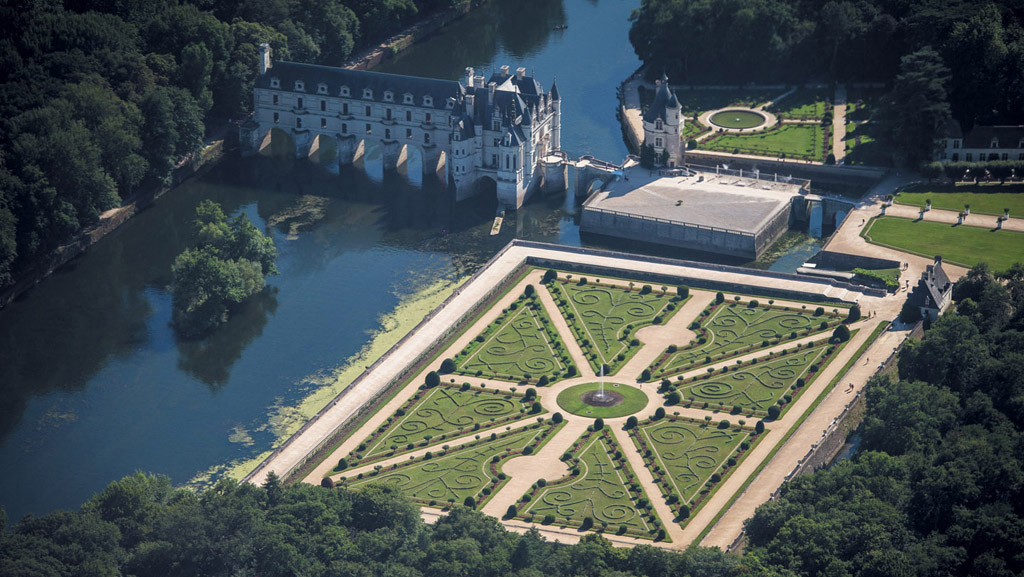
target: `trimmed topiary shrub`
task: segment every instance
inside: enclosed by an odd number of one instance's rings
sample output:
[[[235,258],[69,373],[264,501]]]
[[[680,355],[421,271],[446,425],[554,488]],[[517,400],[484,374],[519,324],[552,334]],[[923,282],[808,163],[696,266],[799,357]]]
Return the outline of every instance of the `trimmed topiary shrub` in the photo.
[[[552,422],[555,424],[561,423],[563,420],[563,415],[559,412],[557,412],[552,415]]]
[[[325,488],[332,489],[336,486],[333,480],[329,477],[324,477],[321,482],[321,487]]]
[[[599,417],[595,419],[593,426],[594,431],[599,431],[604,428],[604,424],[603,419]]]
[[[531,409],[531,414],[536,414],[542,412],[543,409],[541,404],[539,401],[533,403]]]
[[[689,288],[681,285],[677,287],[677,295],[682,299],[686,299],[689,295]]]
[[[835,343],[841,343],[849,340],[850,336],[850,332],[849,328],[845,325],[839,325],[833,332],[832,336],[831,341]]]
[[[464,506],[471,509],[474,509],[476,504],[475,499],[471,496],[467,496],[464,501]]]
[[[629,430],[634,428],[638,426],[638,420],[636,416],[630,416],[627,420],[625,425],[625,429]]]
[[[546,284],[551,282],[557,279],[557,272],[553,269],[549,269],[543,274],[542,282]]]
[[[677,391],[673,391],[667,395],[666,399],[666,403],[670,405],[678,405],[681,401],[681,394]]]
[[[824,308],[819,306],[815,310],[813,314],[815,315],[813,316],[822,316],[825,312]]]
[[[723,293],[721,292],[717,292],[716,295],[715,300],[716,304],[720,304],[724,302],[725,298]]]
[[[445,374],[454,372],[457,369],[456,364],[453,359],[449,358],[445,358],[442,362],[440,368],[440,373]]]
[[[514,504],[509,506],[506,512],[506,518],[513,518],[517,516],[518,512],[517,508]]]
[[[529,297],[533,296],[535,292],[534,286],[532,284],[528,284],[524,289],[524,296]]]
[[[728,429],[731,425],[730,421],[726,419],[722,419],[719,424],[718,427],[720,429]]]
[[[780,406],[775,405],[771,405],[767,411],[769,419],[774,420],[778,418],[781,412]]]
[[[641,374],[640,381],[645,382],[650,380],[651,378],[651,373],[649,369],[644,369]]]
[[[428,388],[432,388],[438,386],[440,383],[440,377],[438,373],[434,371],[430,371],[425,378],[425,386]]]
[[[858,321],[861,317],[861,310],[859,305],[855,305],[850,308],[846,322],[851,323]]]
[[[654,418],[655,420],[659,420],[665,417],[665,409],[662,407],[658,407],[655,412],[654,414]]]

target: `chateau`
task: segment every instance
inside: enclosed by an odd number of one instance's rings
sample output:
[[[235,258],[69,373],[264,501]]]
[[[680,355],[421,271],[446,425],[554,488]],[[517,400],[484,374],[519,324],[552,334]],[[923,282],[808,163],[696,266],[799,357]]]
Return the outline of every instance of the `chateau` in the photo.
[[[488,178],[495,182],[499,204],[517,209],[539,185],[542,175],[537,165],[545,156],[560,150],[560,98],[554,82],[548,92],[521,67],[512,72],[506,65],[486,79],[468,67],[463,81],[450,81],[289,62],[271,62],[269,45],[261,45],[260,73],[254,88],[254,116],[239,129],[243,154],[255,154],[269,145],[272,138],[283,133],[291,139],[297,156],[306,156],[313,150],[336,151],[337,164],[351,164],[372,147],[381,147],[385,169],[394,169],[417,152],[423,159],[423,174],[434,173],[445,182],[453,184],[459,201],[475,193],[479,180]]]
[[[656,91],[654,101],[642,117],[644,133],[644,144],[653,147],[657,164],[663,166],[674,167],[683,165],[683,155],[680,137],[683,133],[684,123],[681,106],[674,93],[670,89],[667,76],[663,74],[662,78],[656,81]]]

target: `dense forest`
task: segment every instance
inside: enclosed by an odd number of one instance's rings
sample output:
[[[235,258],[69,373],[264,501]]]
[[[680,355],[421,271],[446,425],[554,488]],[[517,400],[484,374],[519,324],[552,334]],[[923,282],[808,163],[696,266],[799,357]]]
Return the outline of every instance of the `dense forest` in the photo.
[[[869,385],[861,448],[853,459],[784,484],[778,499],[761,506],[746,525],[749,542],[744,556],[694,546],[679,554],[647,546],[616,548],[596,534],[570,547],[546,542],[535,530],[522,535],[505,530],[497,520],[460,506],[432,526],[422,523],[415,505],[392,487],[373,486],[354,492],[299,483],[285,488],[273,475],[262,488],[225,480],[201,493],[173,488],[167,478],[139,473],[115,482],[75,511],[58,511],[42,517],[29,516],[0,531],[0,567],[5,577],[36,576],[197,575],[453,577],[571,577],[681,577],[766,576],[890,577],[1015,576],[1024,570],[1024,265],[1016,265],[998,279],[981,264],[955,286],[956,309],[933,324],[922,340],[907,342],[898,360],[899,379],[877,378]],[[0,509],[0,528],[8,521]]]
[[[271,44],[276,58],[339,65],[355,51],[380,41],[422,15],[448,7],[459,0],[260,0],[239,3],[220,0],[185,0],[165,2],[138,0],[0,0],[0,290],[14,281],[12,275],[97,220],[100,214],[136,191],[165,183],[177,162],[201,149],[206,130],[248,110],[258,63],[258,44]]]
[[[910,161],[923,161],[930,151],[930,139],[945,126],[950,115],[967,129],[976,123],[1018,124],[1024,121],[1024,3],[1013,0],[727,0],[643,0],[640,8],[633,13],[630,40],[651,76],[666,72],[675,83],[799,83],[807,81],[882,82],[892,85],[899,77],[903,80],[885,100],[888,130],[894,146],[911,148],[905,152]]]

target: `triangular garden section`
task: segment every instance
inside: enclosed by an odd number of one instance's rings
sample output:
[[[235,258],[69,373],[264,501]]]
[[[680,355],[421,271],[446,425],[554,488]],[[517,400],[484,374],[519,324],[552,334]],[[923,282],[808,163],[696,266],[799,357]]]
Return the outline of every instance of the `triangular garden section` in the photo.
[[[336,472],[361,464],[379,460],[433,445],[443,444],[445,440],[462,436],[476,430],[487,429],[537,415],[529,413],[529,406],[524,395],[464,385],[460,387],[443,384],[433,388],[417,390],[412,397],[380,426],[345,459],[344,468],[340,462]]]
[[[359,475],[346,481],[347,486],[354,488],[367,483],[391,483],[418,504],[430,506],[446,507],[456,503],[465,505],[468,497],[475,506],[482,505],[509,480],[501,471],[501,466],[511,458],[534,453],[563,425],[547,422],[493,434],[489,437],[439,453],[428,453],[416,459]]]
[[[576,441],[569,452],[567,463],[571,468],[570,475],[553,482],[538,482],[518,503],[518,518],[531,522],[596,530],[643,539],[666,539],[663,525],[619,445],[608,427],[596,432],[589,431]]]
[[[713,303],[706,308],[690,327],[697,334],[693,342],[670,346],[649,368],[653,380],[672,376],[703,366],[832,329],[842,323],[842,313],[825,312],[825,307],[799,308],[795,306],[778,306],[754,300],[750,301]]]
[[[607,374],[612,375],[638,351],[641,344],[633,339],[637,329],[653,324],[660,324],[668,320],[685,300],[661,290],[652,290],[650,286],[630,288],[600,283],[592,283],[582,279],[573,283],[566,279],[560,279],[547,283],[547,287],[593,369],[597,374],[605,364],[609,367]]]
[[[718,486],[739,464],[763,435],[756,435],[753,429],[736,425],[723,426],[718,422],[698,421],[680,417],[667,416],[661,419],[644,421],[630,431],[630,435],[642,455],[657,484],[676,514],[681,526],[697,511]]]
[[[571,359],[536,293],[522,296],[514,302],[461,352],[453,359],[459,374],[517,382],[535,383],[556,381],[567,376],[567,368],[572,365]]]

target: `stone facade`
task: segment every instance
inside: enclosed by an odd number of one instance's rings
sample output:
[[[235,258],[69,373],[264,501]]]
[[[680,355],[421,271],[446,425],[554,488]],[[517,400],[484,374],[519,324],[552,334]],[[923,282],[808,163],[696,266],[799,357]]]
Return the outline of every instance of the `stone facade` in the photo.
[[[979,125],[974,127],[965,136],[956,122],[947,127],[943,138],[939,139],[937,145],[936,160],[943,162],[955,162],[960,161],[977,162],[1003,160],[1014,161],[1024,161],[1024,126],[1019,125],[995,126]]]
[[[513,75],[505,65],[486,81],[467,68],[466,83],[289,62],[271,62],[269,45],[261,45],[260,75],[254,86],[254,116],[240,128],[240,144],[243,154],[254,154],[269,144],[272,132],[277,128],[293,140],[296,156],[305,156],[314,148],[323,150],[324,138],[337,144],[337,163],[349,164],[369,146],[381,146],[385,169],[395,168],[413,147],[422,154],[424,174],[436,173],[440,178],[455,185],[456,199],[464,199],[474,193],[478,179],[489,177],[496,183],[498,200],[502,205],[518,209],[541,180],[540,162],[545,155],[560,149],[560,100],[554,84],[548,93],[520,67]]]
[[[656,82],[656,91],[654,101],[643,116],[644,144],[653,147],[657,164],[670,167],[683,166],[683,148],[681,142],[684,126],[684,121],[681,105],[669,86],[667,76],[663,75],[661,79]],[[667,151],[667,160],[662,161]]]

